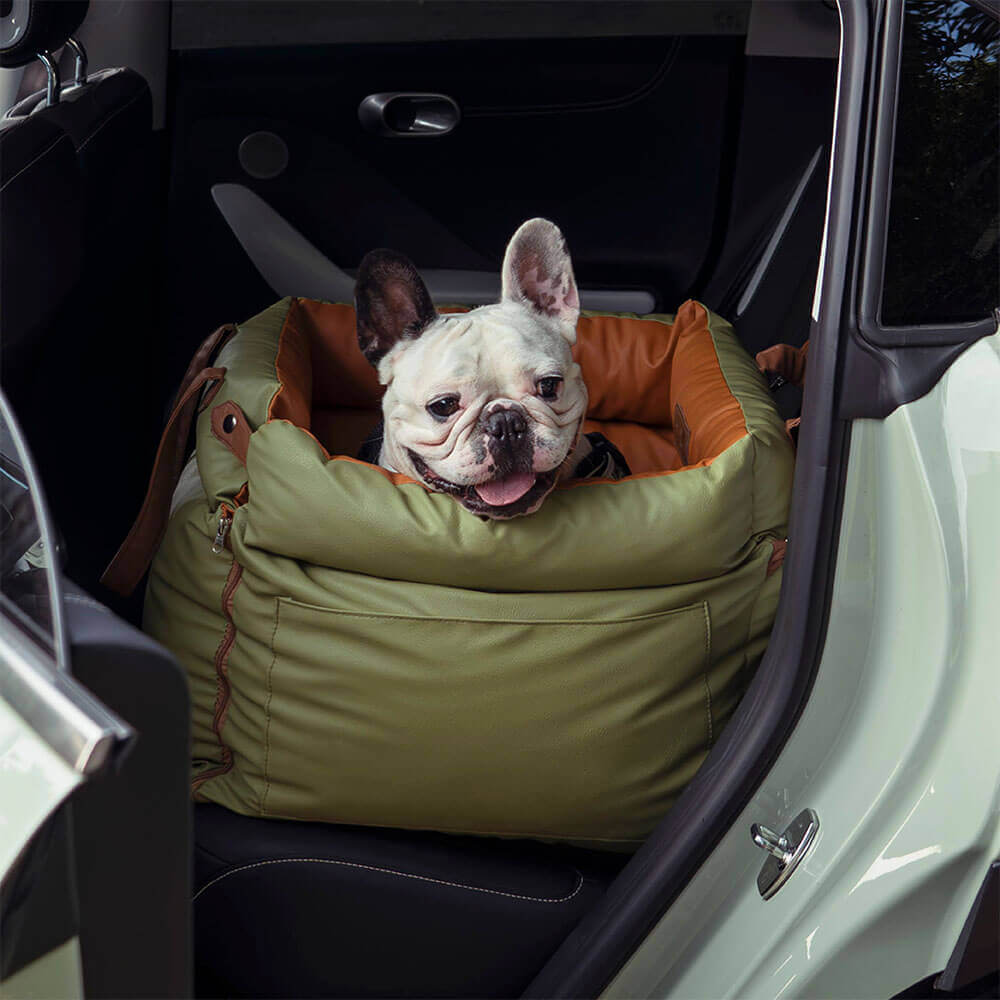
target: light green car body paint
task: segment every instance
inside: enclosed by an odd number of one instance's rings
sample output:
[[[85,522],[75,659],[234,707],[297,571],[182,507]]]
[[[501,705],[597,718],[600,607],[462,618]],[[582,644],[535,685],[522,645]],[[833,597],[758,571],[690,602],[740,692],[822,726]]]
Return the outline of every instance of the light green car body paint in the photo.
[[[882,419],[854,421],[830,621],[815,685],[794,732],[758,792],[690,883],[605,992],[606,997],[886,998],[945,967],[988,866],[1000,856],[1000,507],[1000,333],[969,347],[930,393]],[[755,880],[765,858],[748,836],[752,821],[780,831],[804,808],[814,809],[821,823],[817,842],[784,887],[768,902],[761,899]]]

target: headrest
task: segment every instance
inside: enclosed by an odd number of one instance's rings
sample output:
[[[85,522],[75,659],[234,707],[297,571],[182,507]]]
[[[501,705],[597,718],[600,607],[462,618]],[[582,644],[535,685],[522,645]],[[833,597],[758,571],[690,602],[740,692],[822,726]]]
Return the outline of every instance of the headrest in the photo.
[[[38,52],[54,50],[64,44],[67,38],[77,30],[85,18],[90,0],[10,0],[9,4],[2,4],[6,11],[0,19],[0,66],[7,68],[19,67],[32,61]]]

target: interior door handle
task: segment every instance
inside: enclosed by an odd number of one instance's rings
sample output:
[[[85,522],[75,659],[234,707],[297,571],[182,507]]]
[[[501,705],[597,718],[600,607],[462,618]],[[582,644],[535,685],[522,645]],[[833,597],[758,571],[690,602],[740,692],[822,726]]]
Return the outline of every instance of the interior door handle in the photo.
[[[359,104],[358,117],[363,127],[371,133],[390,138],[443,136],[451,132],[458,125],[461,115],[457,103],[447,95],[439,94],[396,92],[370,94]]]

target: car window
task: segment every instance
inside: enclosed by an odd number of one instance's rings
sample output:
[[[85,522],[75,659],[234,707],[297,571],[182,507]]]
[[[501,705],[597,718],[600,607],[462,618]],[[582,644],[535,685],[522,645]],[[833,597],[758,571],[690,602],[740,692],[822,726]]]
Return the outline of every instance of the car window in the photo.
[[[58,556],[38,483],[22,436],[5,399],[0,394],[0,608],[6,621],[20,628],[51,655],[60,667],[65,668],[66,662],[61,616],[61,595],[56,572]]]
[[[974,4],[952,0],[907,0],[905,7],[881,312],[882,326],[938,325],[983,320],[1000,304],[1000,65],[1000,22]]]

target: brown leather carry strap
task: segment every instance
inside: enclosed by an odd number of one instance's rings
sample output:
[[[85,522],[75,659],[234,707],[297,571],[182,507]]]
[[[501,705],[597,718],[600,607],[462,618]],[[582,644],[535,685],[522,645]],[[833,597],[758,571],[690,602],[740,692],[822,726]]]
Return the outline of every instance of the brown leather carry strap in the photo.
[[[186,447],[192,423],[198,408],[199,394],[204,386],[214,383],[208,390],[202,406],[207,406],[215,395],[226,373],[226,368],[205,368],[189,379],[186,375],[184,388],[169,418],[158,448],[144,502],[135,523],[101,578],[104,585],[123,596],[130,594],[139,583],[149,566],[166,530],[171,499],[184,465]]]
[[[192,381],[205,369],[213,364],[217,354],[226,343],[237,331],[237,326],[233,324],[224,324],[218,328],[203,341],[196,351],[180,383],[172,405],[172,409],[176,408],[177,403],[186,392]]]

